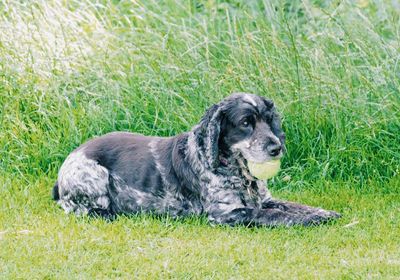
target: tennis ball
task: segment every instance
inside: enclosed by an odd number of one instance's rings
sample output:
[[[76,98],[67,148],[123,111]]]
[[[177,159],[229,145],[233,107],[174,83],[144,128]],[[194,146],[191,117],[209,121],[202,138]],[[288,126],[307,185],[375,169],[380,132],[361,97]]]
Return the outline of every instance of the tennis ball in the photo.
[[[279,159],[277,160],[273,160],[260,163],[253,162],[249,161],[248,162],[247,164],[250,172],[253,176],[259,179],[264,180],[269,179],[275,176],[279,172],[280,168],[280,161]]]

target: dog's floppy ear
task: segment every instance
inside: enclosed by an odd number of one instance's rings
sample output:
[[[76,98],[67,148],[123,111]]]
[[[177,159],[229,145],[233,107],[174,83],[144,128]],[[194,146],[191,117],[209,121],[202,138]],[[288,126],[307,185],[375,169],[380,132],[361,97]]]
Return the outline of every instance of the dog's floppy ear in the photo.
[[[221,128],[221,124],[223,116],[223,102],[214,105],[210,108],[209,108],[202,118],[198,126],[194,127],[194,133],[196,137],[196,141],[198,145],[200,150],[199,152],[202,154],[208,168],[213,169],[217,168],[219,163],[219,151],[218,142]]]

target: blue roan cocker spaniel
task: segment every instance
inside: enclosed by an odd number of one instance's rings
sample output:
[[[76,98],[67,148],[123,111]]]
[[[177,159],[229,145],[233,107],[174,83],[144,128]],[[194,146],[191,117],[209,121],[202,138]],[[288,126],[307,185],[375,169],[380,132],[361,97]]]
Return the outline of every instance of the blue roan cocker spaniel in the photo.
[[[53,197],[67,213],[84,214],[100,216],[110,219],[119,214],[131,214],[141,212],[165,214],[175,217],[205,214],[211,223],[234,225],[238,224],[274,226],[279,225],[308,225],[317,224],[340,216],[335,212],[273,199],[263,181],[258,179],[249,171],[248,162],[265,162],[281,158],[285,150],[284,146],[285,136],[281,128],[280,119],[272,101],[256,95],[243,93],[235,93],[209,109],[198,124],[191,131],[172,137],[153,137],[125,132],[114,132],[91,140],[80,146],[70,154],[60,168],[57,181],[53,190]]]

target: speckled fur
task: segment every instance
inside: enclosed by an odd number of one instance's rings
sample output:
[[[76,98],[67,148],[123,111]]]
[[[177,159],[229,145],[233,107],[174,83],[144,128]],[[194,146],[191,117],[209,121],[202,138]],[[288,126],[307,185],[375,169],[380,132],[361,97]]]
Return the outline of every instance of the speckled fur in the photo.
[[[205,214],[212,223],[234,225],[238,224],[276,226],[274,225],[317,224],[340,215],[334,212],[288,202],[274,200],[263,182],[251,176],[246,167],[246,160],[270,160],[266,147],[284,144],[284,135],[280,127],[279,118],[275,112],[272,101],[250,94],[234,94],[209,109],[200,122],[190,132],[167,138],[146,136],[124,132],[115,132],[91,140],[79,147],[69,155],[61,167],[53,192],[53,196],[67,213],[73,212],[78,215],[95,214],[106,217],[112,217],[117,214],[128,214],[140,212],[147,212],[172,215],[172,217]],[[230,131],[225,119],[237,117],[246,108],[272,116],[272,123],[268,123],[261,118],[255,126],[253,136],[228,147],[221,140]]]

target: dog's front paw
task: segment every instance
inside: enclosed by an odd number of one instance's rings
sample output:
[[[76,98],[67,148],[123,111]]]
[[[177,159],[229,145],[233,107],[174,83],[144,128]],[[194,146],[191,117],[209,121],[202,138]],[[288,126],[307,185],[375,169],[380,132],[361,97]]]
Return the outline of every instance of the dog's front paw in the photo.
[[[341,217],[342,215],[340,213],[333,211],[329,210],[325,210],[328,212],[328,216],[332,219],[337,219]]]
[[[318,208],[318,209],[315,214],[318,215],[331,219],[341,218],[341,214],[334,211],[328,210],[326,210]]]

